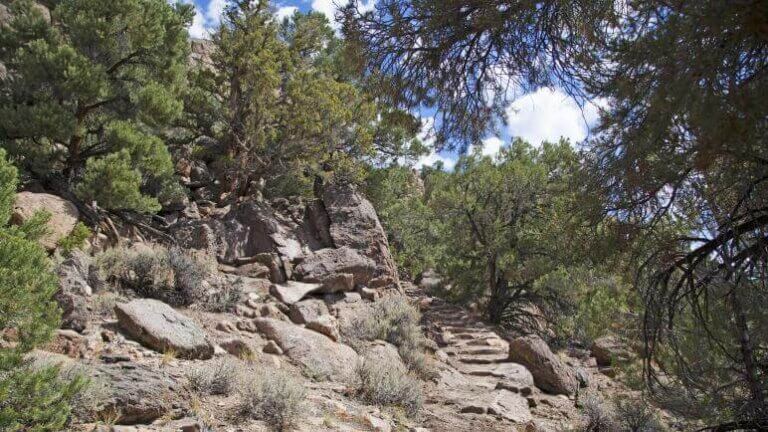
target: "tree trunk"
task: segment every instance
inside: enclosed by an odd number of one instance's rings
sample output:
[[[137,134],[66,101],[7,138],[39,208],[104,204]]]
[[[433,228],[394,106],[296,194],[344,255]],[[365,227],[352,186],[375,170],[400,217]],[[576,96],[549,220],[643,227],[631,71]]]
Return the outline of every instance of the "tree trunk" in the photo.
[[[502,321],[503,314],[506,308],[508,299],[508,282],[504,276],[499,274],[496,257],[493,256],[488,258],[488,281],[490,296],[486,311],[489,321],[494,324],[498,324]]]
[[[750,397],[758,409],[765,407],[766,399],[765,391],[760,380],[760,374],[755,360],[754,349],[751,339],[746,316],[744,312],[743,307],[737,293],[738,290],[736,286],[732,291],[730,300],[733,308],[737,333],[744,369],[744,378],[750,393]]]

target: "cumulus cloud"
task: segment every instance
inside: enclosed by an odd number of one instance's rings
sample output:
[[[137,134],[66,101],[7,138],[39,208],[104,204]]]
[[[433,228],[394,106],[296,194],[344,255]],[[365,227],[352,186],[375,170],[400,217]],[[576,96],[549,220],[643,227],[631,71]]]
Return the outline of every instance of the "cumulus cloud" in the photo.
[[[195,5],[195,16],[192,24],[188,30],[191,37],[198,38],[210,38],[211,31],[215,29],[220,24],[224,9],[227,4],[227,0],[211,0],[205,8],[198,7],[193,0],[182,0],[186,4],[190,4]]]
[[[480,150],[482,155],[487,156],[496,156],[504,145],[504,141],[500,138],[495,136],[487,138],[482,141],[482,146]],[[470,151],[474,151],[474,146]]]
[[[298,7],[292,6],[281,6],[283,7],[279,7],[275,14],[276,17],[280,22],[286,18],[288,18],[294,15],[297,10],[298,12]]]
[[[594,126],[599,118],[599,110],[600,102],[587,104],[582,110],[575,101],[559,89],[542,88],[532,93],[529,93],[515,100],[508,108],[506,113],[508,121],[508,134],[513,137],[519,137],[534,145],[539,145],[543,141],[557,142],[561,137],[569,139],[573,144],[583,141],[588,135],[590,127]]]
[[[337,22],[335,14],[338,9],[337,6],[342,4],[346,4],[346,1],[338,0],[312,0],[311,6],[313,10],[322,13],[327,17],[334,29],[339,30],[341,26],[341,23]],[[377,0],[356,0],[363,11],[373,10]]]

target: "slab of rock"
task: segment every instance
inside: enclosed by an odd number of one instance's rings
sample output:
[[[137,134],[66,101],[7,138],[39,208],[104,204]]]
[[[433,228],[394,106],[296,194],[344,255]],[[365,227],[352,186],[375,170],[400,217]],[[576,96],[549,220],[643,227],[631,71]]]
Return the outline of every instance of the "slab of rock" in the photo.
[[[529,336],[519,337],[511,341],[509,347],[509,359],[513,362],[521,364],[531,372],[536,386],[542,390],[548,393],[569,395],[573,394],[578,387],[578,382],[572,368],[560,360],[550,349],[544,340],[534,334]]]
[[[632,356],[632,354],[625,344],[616,336],[604,336],[593,341],[593,342],[590,348],[591,355],[596,359],[597,365],[603,367],[610,366],[615,362],[621,362],[629,360]]]
[[[518,394],[507,390],[497,390],[489,393],[473,395],[466,400],[459,404],[460,412],[465,413],[493,415],[515,423],[526,423],[532,420],[532,417],[527,400]]]
[[[214,347],[208,340],[206,334],[194,321],[178,312],[166,304],[152,299],[139,299],[123,304],[118,304],[115,309],[120,327],[133,338],[150,348],[159,352],[174,351],[179,357],[191,359],[207,359],[212,357],[214,353]]]
[[[300,301],[310,294],[319,291],[322,287],[322,285],[317,283],[308,283],[292,281],[288,281],[281,284],[273,284],[270,288],[270,294],[287,305],[291,305]]]
[[[354,282],[352,286],[337,284],[339,288],[343,288],[350,292],[356,283],[364,285],[374,278],[377,271],[376,263],[371,259],[362,255],[356,250],[349,247],[343,247],[338,249],[328,248],[319,250],[305,257],[303,261],[294,269],[303,281],[309,281],[322,282],[338,274],[352,274]],[[336,292],[330,290],[326,292]]]
[[[316,331],[328,337],[334,341],[338,341],[340,338],[337,319],[330,315],[321,315],[311,320],[306,323],[306,328]]]
[[[289,317],[294,323],[301,324],[305,324],[316,319],[321,316],[330,314],[328,307],[324,301],[317,299],[307,299],[296,303],[291,306]]]
[[[58,196],[44,193],[21,192],[16,195],[11,217],[11,224],[20,225],[29,220],[40,210],[49,213],[50,217],[46,225],[48,233],[40,239],[40,244],[50,251],[56,249],[58,242],[72,232],[79,219],[79,212],[74,204]]]
[[[92,381],[92,385],[99,386],[99,412],[104,414],[115,413],[119,416],[116,423],[124,425],[141,424],[148,424],[170,413],[177,413],[183,411],[186,406],[183,386],[173,378],[163,373],[159,370],[135,363],[102,364],[92,368],[85,368],[86,374]]]
[[[272,319],[261,318],[254,321],[259,330],[266,338],[276,342],[283,352],[295,362],[303,367],[308,373],[321,379],[343,382],[349,379],[353,366],[357,364],[358,356],[353,349],[348,346],[333,341],[327,337],[311,330],[289,323]]]
[[[386,234],[380,222],[373,205],[351,184],[336,183],[329,183],[323,186],[322,199],[330,224],[329,231],[333,245],[337,248],[349,247],[359,251],[365,256],[373,260],[375,264],[375,271],[370,279],[377,278],[390,280],[394,283],[398,283],[398,275],[396,265],[391,254]],[[356,277],[355,283],[367,284],[368,280],[360,280]]]

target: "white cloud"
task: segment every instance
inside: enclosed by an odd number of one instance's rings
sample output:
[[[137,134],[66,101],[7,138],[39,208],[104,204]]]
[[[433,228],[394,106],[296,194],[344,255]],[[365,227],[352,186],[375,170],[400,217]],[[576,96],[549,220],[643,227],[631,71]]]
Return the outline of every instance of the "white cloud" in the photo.
[[[485,138],[482,142],[481,154],[485,156],[496,156],[505,144],[503,140],[498,137],[493,137]],[[475,151],[473,147],[470,152]]]
[[[426,166],[433,166],[438,162],[442,162],[445,170],[451,171],[454,167],[456,162],[454,158],[447,157],[433,150],[430,154],[421,157],[414,165],[414,168],[421,169]],[[418,138],[429,148],[434,147],[435,138],[433,133],[434,117],[424,117],[422,120],[422,128]]]
[[[298,7],[292,6],[285,6],[278,8],[278,9],[275,14],[276,17],[279,22],[281,22],[286,18],[293,16],[296,11],[298,11]]]
[[[311,6],[313,10],[323,13],[328,19],[334,29],[339,30],[341,26],[341,23],[337,22],[335,14],[338,9],[337,5],[345,4],[348,2],[344,0],[312,0]],[[356,0],[360,7],[364,11],[369,11],[374,9],[377,0]]]
[[[191,37],[198,38],[205,38],[209,36],[209,32],[206,28],[206,22],[204,17],[202,13],[197,9],[192,24],[188,30]]]
[[[227,0],[210,0],[205,14],[209,28],[215,28],[220,24],[222,15],[227,4]]]
[[[595,125],[599,117],[599,110],[597,106],[603,106],[601,102],[587,104],[582,110],[575,101],[559,89],[541,88],[535,92],[527,94],[517,99],[507,108],[508,128],[509,134],[514,137],[519,137],[534,145],[540,145],[542,141],[556,142],[562,137],[569,139],[574,144],[582,141],[588,136],[589,128]]]

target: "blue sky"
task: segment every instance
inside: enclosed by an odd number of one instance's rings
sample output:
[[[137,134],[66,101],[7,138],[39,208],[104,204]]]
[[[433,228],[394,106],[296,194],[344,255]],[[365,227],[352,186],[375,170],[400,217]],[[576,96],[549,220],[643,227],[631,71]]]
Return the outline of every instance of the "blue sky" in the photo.
[[[581,143],[588,135],[589,128],[595,124],[599,117],[597,106],[602,104],[589,104],[582,109],[562,91],[556,88],[541,88],[536,91],[520,95],[512,101],[506,110],[507,122],[498,136],[488,136],[481,144],[483,154],[493,155],[514,137],[521,137],[535,146],[545,140],[556,141],[561,137],[569,138],[573,144]],[[222,10],[228,0],[181,0],[187,3],[194,3],[198,12],[189,33],[194,37],[206,37],[208,31],[219,25]],[[338,25],[333,20],[335,4],[347,0],[273,0],[278,16],[291,16],[295,10],[305,11],[314,10],[326,14],[334,25]],[[450,153],[431,153],[416,163],[417,167],[433,164],[441,160],[448,170],[454,165],[457,155]],[[365,9],[374,7],[376,0],[358,0]],[[426,130],[433,119],[428,116],[421,116]],[[424,140],[429,141],[429,137],[424,134]]]

